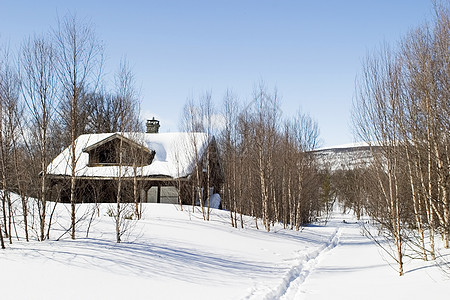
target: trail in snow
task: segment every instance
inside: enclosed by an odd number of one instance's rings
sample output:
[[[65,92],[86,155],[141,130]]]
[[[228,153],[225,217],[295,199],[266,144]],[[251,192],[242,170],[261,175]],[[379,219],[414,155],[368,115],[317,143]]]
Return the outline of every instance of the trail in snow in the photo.
[[[300,300],[298,299],[316,300],[339,299],[416,299],[427,298],[427,292],[422,289],[419,290],[412,288],[428,280],[431,288],[427,291],[434,295],[442,295],[450,286],[450,281],[441,281],[442,274],[432,272],[430,266],[434,262],[425,262],[405,259],[405,265],[408,271],[401,279],[395,271],[395,262],[386,259],[387,254],[383,253],[373,241],[361,234],[360,222],[350,216],[336,213],[327,227],[336,228],[325,248],[311,255],[296,267],[298,276],[292,280],[285,281],[286,285],[281,285],[278,290],[286,289],[284,293],[278,296],[276,293],[268,294],[265,299]],[[390,294],[386,291],[396,291]],[[375,287],[382,286],[382,289]]]
[[[243,299],[263,299],[267,300],[278,299],[293,299],[297,293],[301,285],[305,280],[314,270],[317,263],[320,259],[322,257],[336,247],[339,243],[342,229],[336,225],[334,230],[326,241],[324,241],[322,245],[309,252],[304,250],[299,250],[300,255],[295,258],[296,263],[285,273],[280,284],[279,284],[274,288],[269,288],[266,286],[262,286],[258,288],[254,288],[248,296]],[[330,223],[327,227],[333,227]]]
[[[297,275],[296,277],[292,276],[288,279],[290,279],[285,287],[284,293],[277,298],[281,300],[295,299],[299,296],[300,292],[300,287],[304,282],[309,275],[313,272],[321,258],[322,257],[327,254],[338,246],[342,232],[342,228],[336,228],[336,230],[332,236],[328,244],[323,248],[307,256],[307,259],[299,265],[293,268],[295,270],[294,274]],[[268,296],[269,298],[266,297],[266,299],[275,299],[269,295]]]

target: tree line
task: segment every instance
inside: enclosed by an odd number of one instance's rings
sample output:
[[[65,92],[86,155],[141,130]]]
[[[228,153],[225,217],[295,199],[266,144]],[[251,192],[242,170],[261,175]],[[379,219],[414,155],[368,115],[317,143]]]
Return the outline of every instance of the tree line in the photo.
[[[189,100],[185,106],[182,118],[182,127],[192,131],[203,131],[216,136],[220,151],[223,173],[225,179],[221,194],[223,208],[229,211],[231,224],[235,227],[244,227],[242,215],[254,216],[256,227],[262,226],[268,232],[274,222],[282,222],[286,228],[299,230],[302,225],[310,222],[320,215],[332,200],[331,195],[324,192],[323,183],[326,177],[319,169],[315,158],[309,151],[317,147],[319,142],[319,129],[317,123],[308,115],[300,112],[293,118],[283,120],[282,112],[279,105],[280,100],[277,91],[270,92],[264,84],[260,83],[256,86],[250,99],[243,103],[231,90],[225,93],[221,108],[215,109],[211,101],[211,93],[206,93],[197,101]],[[209,219],[209,203],[201,204],[205,219]],[[198,182],[210,179],[201,177],[209,172],[195,174]],[[208,169],[207,163],[201,162]]]
[[[403,274],[403,261],[409,250],[414,249],[423,260],[436,259],[435,240],[436,236],[440,236],[445,248],[449,248],[450,222],[450,207],[449,203],[450,183],[450,139],[450,23],[448,7],[436,5],[434,22],[430,25],[424,25],[412,31],[394,48],[385,45],[364,60],[363,70],[357,85],[358,92],[353,112],[355,128],[359,138],[367,142],[371,147],[374,160],[370,167],[352,170],[339,174],[341,196],[357,211],[363,209],[377,222],[384,233],[392,240],[395,250],[391,256],[397,261],[399,274]]]

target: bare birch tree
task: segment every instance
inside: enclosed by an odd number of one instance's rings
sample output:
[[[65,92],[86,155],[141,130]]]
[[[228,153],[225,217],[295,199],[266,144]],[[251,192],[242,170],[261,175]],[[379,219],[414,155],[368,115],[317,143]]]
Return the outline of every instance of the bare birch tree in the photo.
[[[403,258],[404,252],[403,248],[402,223],[400,218],[399,179],[399,158],[398,153],[399,133],[395,114],[399,107],[399,98],[401,93],[400,76],[400,67],[391,51],[386,47],[381,50],[379,55],[366,61],[361,89],[358,97],[356,125],[362,139],[370,144],[376,141],[381,147],[382,155],[375,155],[377,166],[375,167],[378,186],[382,198],[386,206],[388,222],[381,221],[392,235],[396,249],[397,254],[395,258],[398,264],[399,275],[403,275]]]
[[[238,121],[239,105],[233,93],[229,89],[225,95],[223,102],[223,106],[225,121],[225,127],[222,132],[221,141],[221,145],[223,158],[223,162],[225,170],[225,183],[224,196],[223,198],[230,212],[231,225],[237,228],[237,210],[238,206],[237,201],[238,179],[237,166],[237,139],[238,129],[237,131]]]
[[[201,117],[203,125],[203,130],[206,135],[207,143],[208,147],[206,150],[205,156],[203,157],[202,166],[204,173],[206,185],[206,220],[210,220],[210,199],[214,191],[211,191],[211,161],[209,145],[212,140],[214,136],[214,126],[213,121],[214,113],[214,109],[211,92],[206,92],[201,99],[199,104]]]
[[[198,107],[195,103],[193,99],[187,101],[184,107],[183,114],[182,114],[180,127],[190,134],[190,141],[188,147],[188,151],[192,151],[194,158],[195,171],[195,175],[192,184],[192,189],[191,193],[192,197],[192,210],[194,213],[194,209],[197,199],[201,208],[203,218],[206,220],[205,208],[204,207],[202,184],[202,168],[200,159],[198,151],[198,147],[201,142],[198,137],[197,133],[202,132],[204,128],[202,122],[201,115]]]
[[[5,245],[4,241],[3,232],[1,227],[1,223],[0,226],[0,245],[2,249],[5,249]]]
[[[119,125],[119,131],[122,135],[126,132],[130,133],[138,128],[138,121],[134,118],[138,103],[134,83],[134,76],[126,60],[123,60],[120,65],[119,70],[116,76],[115,84],[117,89],[116,100],[118,111],[120,112],[118,121]],[[116,206],[115,222],[116,220],[116,239],[117,243],[121,243],[121,237],[124,233],[122,229],[125,228],[121,224],[122,222],[126,222],[122,213],[123,209],[120,205],[127,205],[122,203],[122,193],[123,175],[129,175],[129,166],[124,166],[124,155],[131,155],[131,153],[126,154],[124,150],[123,140],[120,138],[118,153],[118,171],[116,183],[117,185]],[[133,184],[133,198],[135,205],[135,212],[139,215],[138,205],[137,180],[137,168],[136,161],[133,161],[133,168],[134,177]],[[133,157],[136,159],[139,157]]]
[[[71,149],[71,177],[70,192],[71,214],[71,238],[75,240],[76,224],[76,169],[78,158],[75,151],[76,146],[75,141],[80,133],[79,118],[80,108],[79,106],[82,101],[83,92],[90,89],[94,90],[97,85],[102,64],[102,46],[95,35],[92,24],[79,19],[74,15],[68,14],[62,20],[58,20],[57,28],[53,29],[56,51],[57,73],[62,89],[61,96],[63,97],[70,108],[70,121],[69,121]]]
[[[31,129],[35,132],[33,135],[36,139],[35,145],[39,148],[40,176],[40,189],[39,193],[40,203],[39,207],[40,227],[40,240],[44,240],[45,236],[45,231],[48,187],[47,186],[47,166],[51,157],[49,143],[49,137],[50,123],[55,111],[55,102],[57,86],[57,82],[55,64],[55,55],[53,47],[48,40],[43,37],[35,37],[30,39],[23,45],[20,60],[22,83],[22,93],[28,108],[31,118]]]
[[[15,148],[16,144],[14,140],[18,139],[16,127],[17,127],[17,117],[19,102],[19,78],[15,69],[13,69],[10,63],[9,50],[4,54],[5,62],[0,74],[0,162],[1,166],[2,204],[5,234],[8,238],[11,245],[12,241],[12,226],[15,228],[11,194],[10,194],[13,189],[14,179],[10,174],[14,174],[14,158],[13,154],[16,150]]]

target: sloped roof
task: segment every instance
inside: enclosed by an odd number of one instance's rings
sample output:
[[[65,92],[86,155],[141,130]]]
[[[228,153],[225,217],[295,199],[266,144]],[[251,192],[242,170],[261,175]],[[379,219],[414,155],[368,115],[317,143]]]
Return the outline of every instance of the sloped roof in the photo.
[[[77,177],[103,177],[110,178],[119,176],[119,166],[89,166],[89,154],[82,150],[91,149],[95,145],[115,137],[113,135],[122,135],[140,145],[144,146],[150,150],[155,152],[155,156],[151,164],[137,168],[137,176],[144,177],[155,176],[177,178],[185,177],[191,174],[194,169],[196,160],[195,155],[200,159],[211,140],[203,133],[134,133],[104,133],[100,134],[88,134],[80,135],[75,141],[75,150],[76,164],[75,173]],[[71,147],[69,146],[54,159],[47,167],[47,174],[54,175],[71,176],[71,168],[72,162]],[[128,166],[121,166],[121,177],[133,177],[134,173],[133,168]]]
[[[128,138],[123,135],[119,133],[115,133],[107,138],[102,140],[83,149],[84,152],[89,152],[94,149],[99,147],[113,140],[118,139],[119,139],[131,145],[144,151],[149,153],[152,152],[146,145],[139,143],[136,142],[132,139]]]

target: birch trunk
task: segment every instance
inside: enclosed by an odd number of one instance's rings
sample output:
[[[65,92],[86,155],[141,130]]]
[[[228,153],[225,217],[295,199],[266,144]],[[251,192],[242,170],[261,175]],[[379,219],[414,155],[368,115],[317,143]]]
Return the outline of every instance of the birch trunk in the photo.
[[[258,161],[259,171],[260,186],[261,192],[261,196],[263,207],[262,206],[263,223],[265,227],[265,228],[268,232],[270,231],[269,210],[269,202],[267,192],[266,182],[265,178],[264,167],[263,156],[262,149],[259,149],[259,157]]]

